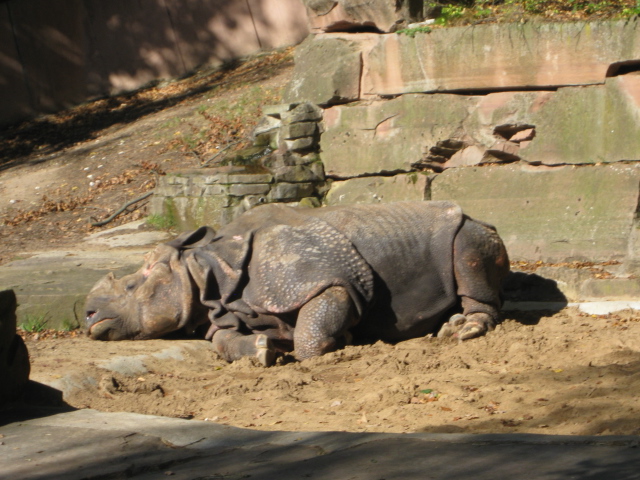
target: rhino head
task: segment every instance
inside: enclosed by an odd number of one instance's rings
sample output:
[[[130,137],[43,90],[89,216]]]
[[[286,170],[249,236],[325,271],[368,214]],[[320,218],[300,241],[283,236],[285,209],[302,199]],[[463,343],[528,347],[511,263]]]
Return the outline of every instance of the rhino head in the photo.
[[[184,327],[193,329],[207,320],[206,311],[199,301],[196,288],[182,257],[182,249],[193,247],[210,240],[214,233],[211,229],[201,229],[187,237],[182,235],[172,242],[160,245],[146,255],[144,265],[136,272],[118,279],[111,273],[99,280],[89,293],[85,304],[87,333],[92,339],[101,340],[148,339],[157,338]]]

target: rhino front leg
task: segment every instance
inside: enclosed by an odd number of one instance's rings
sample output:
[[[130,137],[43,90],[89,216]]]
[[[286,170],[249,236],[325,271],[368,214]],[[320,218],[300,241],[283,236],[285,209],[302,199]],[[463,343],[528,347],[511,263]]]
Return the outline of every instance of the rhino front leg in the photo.
[[[246,335],[231,329],[222,329],[216,331],[211,339],[214,350],[226,361],[232,362],[245,356],[254,357],[265,367],[272,366],[276,358],[276,350],[266,334],[254,334]]]
[[[294,345],[296,357],[300,360],[321,355],[336,349],[338,339],[347,335],[348,328],[354,325],[357,318],[357,311],[347,291],[342,287],[331,287],[309,301],[300,309],[294,333]]]
[[[499,310],[501,305],[500,288],[502,279],[509,270],[509,262],[507,253],[497,233],[491,228],[473,220],[467,219],[456,237],[454,244],[454,271],[462,306],[463,314],[455,314],[442,328],[438,334],[439,337],[455,335],[460,341],[478,337],[495,328],[499,315]]]

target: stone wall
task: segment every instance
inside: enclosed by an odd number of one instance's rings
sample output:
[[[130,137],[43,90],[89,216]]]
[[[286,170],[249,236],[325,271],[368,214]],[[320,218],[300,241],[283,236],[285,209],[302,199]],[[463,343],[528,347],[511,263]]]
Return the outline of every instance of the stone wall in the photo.
[[[361,15],[356,22],[345,6],[359,2],[304,2],[316,13],[331,4],[332,24],[310,18],[316,32],[297,48],[295,74],[286,91],[284,109],[307,101],[322,108],[322,120],[315,131],[318,138],[317,150],[327,181],[313,193],[326,205],[407,200],[456,200],[469,215],[494,224],[505,241],[512,261],[544,264],[544,276],[555,279],[569,300],[639,297],[640,254],[638,249],[640,181],[640,20],[560,24],[479,25],[406,33],[384,33],[395,30],[372,16],[367,24]],[[407,14],[408,3],[398,2],[394,25],[404,25],[413,18]],[[573,263],[594,264],[591,270],[572,269]],[[382,12],[388,5],[378,0]]]
[[[322,33],[309,38],[298,47],[296,72],[285,100],[291,102],[310,98],[324,107],[324,131],[320,143],[320,155],[332,184],[324,202],[330,204],[415,199],[456,200],[469,214],[496,225],[513,260],[567,265],[573,262],[592,262],[602,265],[598,275],[549,266],[544,274],[558,281],[570,299],[628,298],[640,295],[638,284],[638,203],[640,195],[640,20],[636,19],[593,23],[492,25],[440,29],[412,35],[367,33]]]

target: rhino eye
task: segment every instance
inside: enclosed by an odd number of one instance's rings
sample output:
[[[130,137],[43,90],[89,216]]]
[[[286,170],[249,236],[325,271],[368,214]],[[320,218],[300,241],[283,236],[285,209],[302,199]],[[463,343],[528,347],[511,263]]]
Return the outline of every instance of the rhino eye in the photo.
[[[134,281],[130,281],[132,282],[128,282],[125,286],[125,291],[128,292],[134,291],[137,285],[138,284]]]

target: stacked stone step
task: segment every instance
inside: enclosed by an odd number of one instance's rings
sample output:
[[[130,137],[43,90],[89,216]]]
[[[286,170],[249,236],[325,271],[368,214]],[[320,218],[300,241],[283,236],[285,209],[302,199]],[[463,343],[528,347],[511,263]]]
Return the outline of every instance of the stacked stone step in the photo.
[[[209,225],[215,228],[227,223],[248,209],[258,204],[280,202],[313,206],[320,206],[319,198],[324,192],[325,178],[324,169],[319,157],[319,141],[321,132],[322,108],[307,102],[265,107],[265,114],[254,131],[254,146],[242,155],[252,155],[256,159],[249,165],[231,165],[219,167],[174,171],[159,179],[152,204],[151,213],[166,216],[182,230],[197,228],[201,225]]]
[[[320,193],[325,179],[323,166],[318,154],[320,136],[323,130],[321,125],[323,110],[312,103],[306,102],[299,105],[288,104],[265,107],[264,112],[266,121],[272,125],[268,132],[263,132],[259,126],[255,133],[258,144],[263,141],[266,134],[270,145],[278,146],[271,156],[263,163],[274,175],[275,184],[271,191],[270,201],[278,202],[283,201],[291,202],[311,197],[315,194]]]

